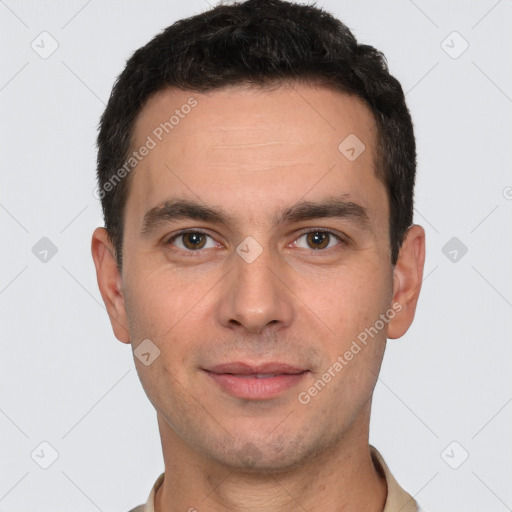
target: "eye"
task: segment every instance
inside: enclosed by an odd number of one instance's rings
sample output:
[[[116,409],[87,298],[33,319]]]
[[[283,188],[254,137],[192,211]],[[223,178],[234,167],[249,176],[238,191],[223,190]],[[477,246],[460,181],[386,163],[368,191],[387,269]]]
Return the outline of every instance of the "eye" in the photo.
[[[165,243],[171,245],[188,252],[196,252],[205,249],[215,248],[221,246],[211,236],[203,232],[197,231],[189,231],[176,234]],[[322,250],[329,249],[338,245],[345,243],[343,239],[338,235],[328,230],[320,229],[315,229],[304,233],[293,242],[293,245],[300,248],[316,250]]]
[[[168,240],[167,244],[174,245],[180,249],[188,251],[196,251],[203,249],[213,248],[219,245],[210,236],[205,233],[196,231],[181,232]]]
[[[302,234],[294,243],[295,246],[307,249],[320,250],[327,249],[343,243],[343,240],[337,235],[327,230],[315,229]],[[300,243],[300,239],[304,239],[306,245]]]

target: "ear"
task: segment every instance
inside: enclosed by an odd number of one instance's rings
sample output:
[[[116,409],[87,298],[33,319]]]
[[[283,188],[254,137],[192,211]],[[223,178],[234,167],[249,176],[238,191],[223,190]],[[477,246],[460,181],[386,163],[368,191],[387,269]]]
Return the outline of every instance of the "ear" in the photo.
[[[389,322],[388,329],[388,338],[395,339],[403,336],[410,326],[414,318],[416,307],[422,284],[425,255],[425,233],[423,227],[416,225],[412,225],[408,230],[400,250],[397,262],[394,269],[393,302],[396,306],[397,315]]]
[[[114,250],[105,228],[96,228],[92,237],[91,250],[96,270],[98,285],[109,316],[114,333],[117,339],[124,343],[130,343],[130,339],[124,299],[122,276],[120,274],[118,269]]]

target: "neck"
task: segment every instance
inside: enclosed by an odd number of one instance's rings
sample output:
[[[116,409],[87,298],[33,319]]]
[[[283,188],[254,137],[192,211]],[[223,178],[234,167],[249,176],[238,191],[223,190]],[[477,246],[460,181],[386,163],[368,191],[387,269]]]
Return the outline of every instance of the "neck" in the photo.
[[[368,420],[350,430],[357,435],[346,434],[334,445],[298,467],[285,472],[241,472],[206,459],[183,442],[162,417],[158,416],[165,464],[165,478],[155,497],[155,512],[195,511],[200,512],[261,512],[271,510],[275,512],[293,512],[300,510],[331,512],[382,512],[387,496],[386,482],[378,473],[371,459],[368,442]]]

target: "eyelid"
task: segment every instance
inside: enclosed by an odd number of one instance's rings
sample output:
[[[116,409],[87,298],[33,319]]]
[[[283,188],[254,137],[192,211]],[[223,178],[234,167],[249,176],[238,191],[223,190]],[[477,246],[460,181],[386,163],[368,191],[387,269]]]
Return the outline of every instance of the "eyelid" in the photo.
[[[315,227],[312,228],[305,228],[301,230],[299,236],[304,236],[302,235],[314,232],[313,233],[317,232],[328,233],[334,236],[335,236],[341,240],[345,240],[344,235],[335,230],[329,228]]]

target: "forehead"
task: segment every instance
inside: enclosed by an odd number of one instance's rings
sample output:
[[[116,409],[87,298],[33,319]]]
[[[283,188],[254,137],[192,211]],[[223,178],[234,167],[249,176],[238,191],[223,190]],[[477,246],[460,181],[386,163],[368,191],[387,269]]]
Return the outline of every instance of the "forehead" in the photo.
[[[228,138],[233,142],[247,143],[251,138],[255,144],[259,139],[267,143],[298,143],[314,146],[320,137],[325,144],[332,142],[336,150],[338,141],[351,129],[362,139],[369,149],[373,149],[376,126],[373,115],[367,106],[360,98],[322,87],[288,83],[273,88],[244,85],[230,86],[204,93],[168,88],[160,91],[151,96],[137,118],[132,139],[134,147],[143,142],[146,136],[151,135],[160,142],[160,138],[168,139],[172,137],[181,142],[186,141],[188,147],[200,148],[211,142],[218,144]],[[211,124],[204,124],[205,119]]]
[[[137,215],[140,219],[147,210],[171,196],[182,196],[209,204],[222,204],[235,210],[243,208],[243,215],[253,216],[273,203],[285,206],[303,198],[313,200],[332,193],[347,194],[363,203],[386,201],[385,189],[375,173],[376,124],[372,113],[361,99],[321,87],[288,84],[274,89],[236,86],[203,93],[173,89],[162,90],[151,97],[137,118],[132,139],[132,150],[137,151],[145,146],[151,147],[139,161],[133,173],[126,209],[126,216]]]

